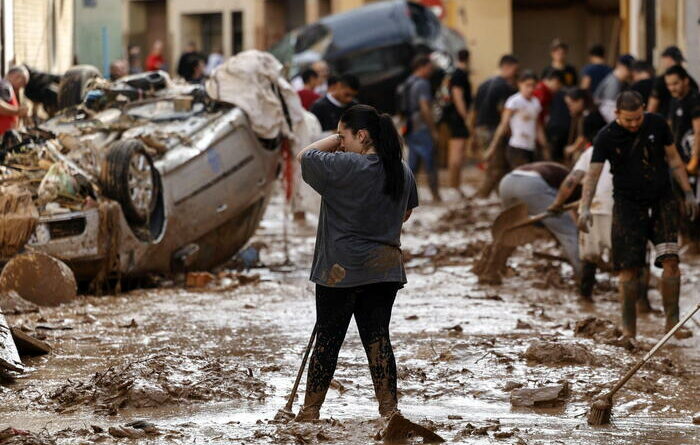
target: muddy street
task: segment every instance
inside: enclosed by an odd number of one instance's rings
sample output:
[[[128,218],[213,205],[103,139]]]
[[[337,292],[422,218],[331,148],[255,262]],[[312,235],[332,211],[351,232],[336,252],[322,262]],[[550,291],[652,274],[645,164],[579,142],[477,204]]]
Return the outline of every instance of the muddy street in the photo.
[[[4,377],[0,386],[0,430],[10,427],[31,432],[30,436],[16,436],[9,443],[111,443],[120,437],[146,440],[150,443],[373,443],[380,426],[365,356],[353,321],[343,346],[335,378],[317,424],[271,423],[291,387],[314,322],[313,285],[307,280],[316,235],[312,226],[289,225],[289,254],[293,266],[284,266],[282,199],[276,194],[252,242],[264,243],[260,260],[266,266],[239,273],[225,270],[203,288],[187,288],[177,282],[161,281],[158,287],[103,297],[87,296],[57,308],[18,308],[5,314],[10,323],[44,339],[55,348],[49,355],[25,360],[29,372],[14,380]],[[391,327],[399,374],[399,405],[404,415],[433,429],[452,443],[575,444],[700,444],[700,425],[693,425],[693,416],[700,411],[700,324],[691,320],[687,326],[696,334],[689,340],[672,340],[614,398],[613,425],[594,428],[585,423],[590,403],[649,350],[664,331],[660,313],[640,317],[638,341],[618,342],[619,311],[613,278],[603,274],[591,305],[578,303],[570,267],[556,259],[561,253],[552,241],[539,241],[518,250],[510,260],[507,277],[501,286],[480,285],[471,268],[489,239],[489,224],[499,211],[496,199],[463,202],[448,194],[443,205],[422,204],[405,226],[402,240],[409,283],[397,296]],[[684,257],[681,312],[697,300],[699,258]],[[661,308],[660,293],[653,289],[650,296],[653,307]],[[303,396],[303,382],[295,409]]]

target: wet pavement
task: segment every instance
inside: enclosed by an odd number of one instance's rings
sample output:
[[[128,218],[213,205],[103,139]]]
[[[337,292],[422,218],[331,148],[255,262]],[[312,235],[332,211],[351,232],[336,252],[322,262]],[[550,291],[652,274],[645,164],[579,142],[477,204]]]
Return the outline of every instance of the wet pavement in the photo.
[[[41,308],[40,312],[7,316],[10,323],[44,335],[55,349],[47,356],[24,360],[30,369],[26,376],[0,384],[0,430],[11,427],[34,432],[33,443],[109,443],[117,441],[107,429],[141,419],[153,424],[158,432],[139,436],[149,443],[325,443],[368,444],[380,428],[370,377],[356,327],[352,323],[339,358],[338,369],[318,423],[282,425],[269,422],[284,404],[314,323],[313,285],[307,281],[315,235],[312,224],[302,227],[289,224],[289,255],[294,267],[284,267],[282,209],[279,197],[274,199],[253,241],[265,242],[260,260],[269,267],[245,271],[244,276],[259,275],[261,279],[238,285],[235,276],[216,281],[223,288],[194,290],[163,281],[158,289],[136,291],[108,297],[87,296],[59,308]],[[618,393],[614,400],[613,424],[594,428],[585,424],[589,403],[648,350],[662,334],[663,322],[661,315],[640,316],[638,343],[618,345],[604,330],[604,319],[619,322],[614,281],[602,274],[593,305],[579,303],[571,282],[572,268],[555,260],[543,259],[541,254],[560,255],[559,248],[547,240],[519,249],[509,263],[508,277],[501,286],[481,286],[470,270],[489,237],[489,223],[499,210],[495,199],[463,203],[447,191],[445,204],[420,206],[404,228],[403,248],[408,258],[408,285],[398,293],[392,320],[392,339],[398,363],[400,407],[406,416],[434,429],[451,443],[578,444],[700,444],[700,426],[692,424],[692,416],[700,410],[700,323],[688,322],[696,336],[684,341],[673,340]],[[563,403],[555,407],[513,408],[509,393],[516,388],[551,385],[567,382],[569,391]],[[698,299],[700,258],[683,258],[682,308],[687,308]],[[575,334],[577,322],[596,316],[595,329]],[[653,289],[650,298],[654,307],[661,308],[660,295]],[[545,345],[547,353],[538,355],[536,348]],[[303,381],[296,406],[303,399]]]

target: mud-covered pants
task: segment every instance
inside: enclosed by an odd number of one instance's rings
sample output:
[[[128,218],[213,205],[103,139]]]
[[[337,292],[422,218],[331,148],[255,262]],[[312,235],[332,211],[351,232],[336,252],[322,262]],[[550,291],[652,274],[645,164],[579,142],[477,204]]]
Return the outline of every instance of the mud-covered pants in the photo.
[[[379,402],[379,410],[382,415],[388,415],[396,409],[397,401],[397,373],[395,360],[389,334],[389,327],[393,303],[397,292],[402,284],[387,282],[348,288],[339,288],[316,285],[317,336],[308,371],[305,407],[309,402],[319,408],[323,402],[336,368],[338,356],[353,314],[367,357],[375,393]]]

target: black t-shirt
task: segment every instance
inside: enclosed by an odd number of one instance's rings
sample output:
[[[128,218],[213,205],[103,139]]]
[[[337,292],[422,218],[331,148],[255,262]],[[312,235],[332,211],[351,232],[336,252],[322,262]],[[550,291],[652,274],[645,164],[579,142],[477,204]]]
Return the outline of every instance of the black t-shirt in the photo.
[[[481,84],[478,89],[475,100],[476,122],[476,126],[484,126],[495,129],[500,122],[502,106],[508,98],[517,92],[517,89],[510,85],[505,78],[498,76],[494,76]]]
[[[670,109],[670,105],[672,97],[666,85],[665,80],[663,75],[655,77],[651,92],[651,96],[659,100],[659,107],[657,111],[660,115],[667,119],[671,117],[669,115]],[[697,92],[698,88],[698,85],[692,77],[689,77],[691,89]]]
[[[550,106],[549,118],[547,122],[547,128],[554,128],[562,130],[567,133],[571,123],[571,118],[569,110],[565,100],[566,92],[562,90],[554,94],[551,101]]]
[[[654,80],[652,77],[647,79],[643,79],[636,82],[632,84],[631,89],[638,92],[643,98],[646,105],[653,89]]]
[[[638,202],[645,203],[655,200],[665,192],[670,185],[669,167],[666,160],[665,147],[673,143],[673,136],[669,127],[665,120],[657,114],[645,113],[643,122],[639,131],[635,133],[630,132],[614,121],[604,127],[599,133],[594,142],[594,149],[591,162],[604,163],[606,160],[610,162],[613,179],[613,193],[615,199],[628,199]]]
[[[670,114],[671,126],[674,136],[674,141],[678,149],[681,156],[685,162],[689,162],[692,152],[692,144],[690,143],[689,136],[693,135],[693,130],[692,121],[697,118],[700,118],[700,93],[692,89],[684,98],[680,99],[672,98],[670,105]]]
[[[578,74],[576,68],[570,64],[566,64],[562,71],[564,76],[564,80],[563,87],[572,87],[578,85]],[[549,66],[542,71],[542,78],[546,77],[550,72],[556,70],[556,68]]]
[[[582,125],[582,133],[584,138],[588,141],[592,143],[599,132],[606,125],[606,121],[600,113],[596,107],[584,114]]]
[[[472,103],[472,97],[471,86],[469,78],[467,72],[459,68],[455,70],[450,79],[449,85],[450,95],[452,95],[452,87],[459,87],[463,89],[463,96],[465,104],[468,110]],[[455,99],[452,99],[453,104]]]
[[[323,131],[334,131],[337,129],[341,116],[348,107],[355,104],[354,103],[348,106],[342,107],[338,107],[329,100],[327,96],[324,96],[312,105],[309,111],[317,117],[321,125]]]

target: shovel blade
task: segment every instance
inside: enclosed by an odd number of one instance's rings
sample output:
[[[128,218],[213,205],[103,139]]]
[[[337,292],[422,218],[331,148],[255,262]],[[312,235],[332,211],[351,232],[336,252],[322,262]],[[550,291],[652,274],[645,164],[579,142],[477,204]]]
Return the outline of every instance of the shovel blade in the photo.
[[[528,209],[526,203],[519,203],[501,212],[494,221],[491,232],[493,241],[498,241],[509,228],[525,221],[528,219]]]

